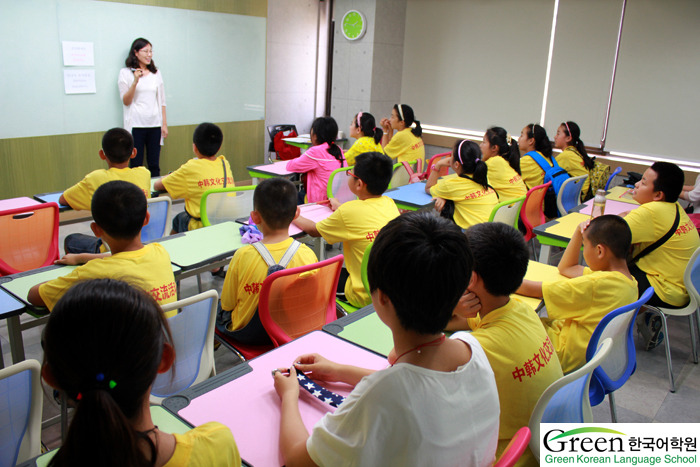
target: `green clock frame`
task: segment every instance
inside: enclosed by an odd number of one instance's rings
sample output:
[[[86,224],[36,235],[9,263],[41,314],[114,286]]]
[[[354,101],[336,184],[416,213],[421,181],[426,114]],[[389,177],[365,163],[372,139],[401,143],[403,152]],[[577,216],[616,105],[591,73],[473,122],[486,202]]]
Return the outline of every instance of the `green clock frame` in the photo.
[[[354,41],[363,37],[367,28],[367,21],[365,15],[356,10],[349,10],[344,15],[341,22],[341,30],[343,35],[347,40]]]

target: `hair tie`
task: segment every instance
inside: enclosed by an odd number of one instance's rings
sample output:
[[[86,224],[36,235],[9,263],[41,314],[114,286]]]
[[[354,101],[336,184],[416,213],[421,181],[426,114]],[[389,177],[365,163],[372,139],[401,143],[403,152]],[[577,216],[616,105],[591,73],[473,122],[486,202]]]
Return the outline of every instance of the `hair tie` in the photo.
[[[476,158],[475,161],[475,163],[478,163],[481,159],[480,158]]]
[[[405,120],[404,117],[402,109],[402,104],[398,104],[397,108],[398,108],[400,116],[400,120],[403,121]]]
[[[506,138],[507,145],[510,145],[512,140],[512,138],[510,134],[508,134],[507,133]]]
[[[416,128],[417,125],[415,121],[411,124],[410,128]]]
[[[360,128],[361,128],[361,124],[360,120],[363,113],[361,110],[357,115],[357,127]]]

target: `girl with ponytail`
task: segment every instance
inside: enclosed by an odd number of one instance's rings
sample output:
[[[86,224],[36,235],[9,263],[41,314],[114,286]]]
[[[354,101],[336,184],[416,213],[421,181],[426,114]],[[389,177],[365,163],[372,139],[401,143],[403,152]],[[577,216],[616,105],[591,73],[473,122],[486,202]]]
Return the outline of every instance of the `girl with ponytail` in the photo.
[[[349,167],[355,165],[355,157],[360,154],[367,152],[377,152],[382,153],[384,152],[380,143],[383,135],[382,129],[377,127],[374,116],[367,112],[359,112],[353,119],[350,125],[349,132],[350,137],[357,138],[352,147],[345,152],[345,158]]]
[[[527,189],[520,173],[520,154],[517,141],[513,138],[502,127],[491,127],[485,133],[480,147],[483,159],[488,167],[488,182],[495,189],[499,196],[499,200],[504,201],[520,197],[526,195]]]
[[[589,175],[590,170],[594,168],[595,162],[588,155],[584,145],[580,138],[580,127],[574,122],[568,121],[562,123],[558,128],[554,140],[555,148],[563,150],[556,158],[558,165],[562,168],[572,177],[583,175]],[[589,195],[590,177],[584,182],[581,195],[583,200]]]
[[[439,212],[444,210],[448,202],[454,203],[454,210],[453,219],[456,224],[465,229],[473,225],[488,221],[493,208],[498,202],[498,196],[495,191],[488,183],[488,166],[481,158],[481,151],[477,144],[466,139],[456,142],[451,156],[443,158],[435,164],[426,183],[426,192],[436,198],[435,207]],[[444,167],[451,167],[458,176],[456,177],[438,180],[440,169]]]
[[[520,164],[522,177],[528,189],[543,184],[545,172],[527,152],[535,151],[544,157],[546,163],[552,166],[552,148],[551,143],[544,128],[537,124],[528,124],[522,130],[518,141],[520,152],[525,154],[521,157]]]
[[[337,169],[346,165],[342,150],[336,143],[338,132],[338,125],[332,117],[317,117],[312,124],[310,135],[313,146],[298,158],[288,161],[286,168],[290,171],[307,174],[305,184],[307,201],[311,204],[328,200],[327,187],[330,174]]]
[[[381,143],[384,148],[384,152],[393,159],[397,159],[398,162],[407,162],[411,163],[419,159],[425,160],[425,150],[423,141],[421,137],[422,133],[422,129],[419,121],[415,120],[413,109],[409,106],[405,104],[396,104],[393,108],[389,119],[385,118],[380,121],[383,128],[383,137]],[[394,136],[394,130],[398,131]]]
[[[76,407],[65,442],[50,462],[49,466],[95,465],[106,466],[183,466],[192,464],[221,466],[240,465],[241,461],[230,430],[219,423],[210,423],[197,427],[182,435],[162,432],[152,421],[149,406],[150,390],[157,374],[169,371],[175,356],[168,324],[160,307],[148,294],[120,281],[109,279],[96,279],[76,284],[60,299],[50,315],[42,337],[44,356],[42,375],[47,383],[61,392]]]

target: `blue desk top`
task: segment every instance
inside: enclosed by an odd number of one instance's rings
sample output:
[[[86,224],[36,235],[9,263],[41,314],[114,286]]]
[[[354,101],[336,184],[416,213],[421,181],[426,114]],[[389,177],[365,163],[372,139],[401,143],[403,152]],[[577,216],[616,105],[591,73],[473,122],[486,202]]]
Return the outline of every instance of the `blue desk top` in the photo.
[[[61,192],[46,193],[34,195],[34,199],[35,199],[43,203],[54,202],[59,205],[59,211],[61,212],[72,209],[70,206],[59,203],[59,199],[63,192],[64,191],[59,191]]]
[[[19,314],[24,310],[25,304],[18,300],[8,292],[5,290],[0,288],[0,319],[9,317],[14,315]]]
[[[416,210],[428,207],[434,203],[434,199],[430,195],[425,192],[425,182],[419,182],[398,187],[387,191],[385,195],[393,199],[399,207]]]

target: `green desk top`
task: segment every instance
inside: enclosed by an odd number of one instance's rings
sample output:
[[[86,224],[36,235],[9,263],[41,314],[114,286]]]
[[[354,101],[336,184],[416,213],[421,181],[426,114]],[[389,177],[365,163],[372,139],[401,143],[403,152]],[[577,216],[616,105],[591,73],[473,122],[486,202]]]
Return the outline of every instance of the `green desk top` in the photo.
[[[242,246],[239,230],[240,225],[230,221],[219,224],[163,238],[157,241],[169,252],[171,262],[184,270],[198,267],[214,261],[222,259],[232,255],[236,250]]]
[[[358,310],[323,327],[324,331],[339,337],[382,355],[387,356],[393,347],[393,337],[389,328],[380,320],[371,304]]]
[[[31,306],[27,301],[27,295],[29,291],[34,285],[66,275],[78,266],[63,266],[53,265],[4,277],[0,281],[2,287],[24,303]]]

